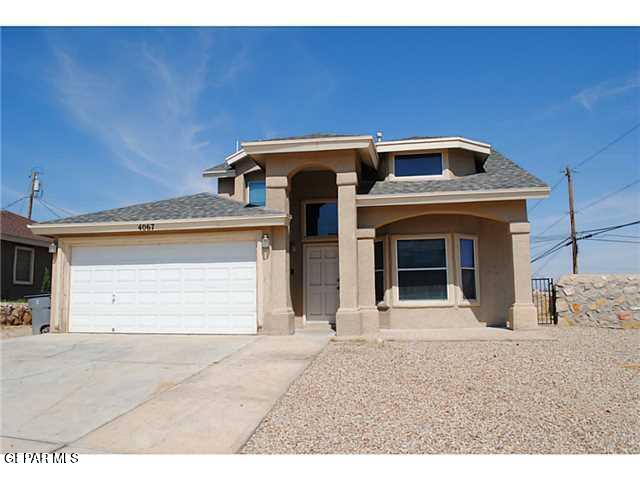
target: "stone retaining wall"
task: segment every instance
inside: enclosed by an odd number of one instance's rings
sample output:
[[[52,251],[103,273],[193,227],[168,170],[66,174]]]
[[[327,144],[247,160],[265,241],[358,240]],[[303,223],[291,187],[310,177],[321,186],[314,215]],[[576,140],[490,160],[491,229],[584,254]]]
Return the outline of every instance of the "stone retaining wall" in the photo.
[[[2,303],[0,306],[0,325],[31,325],[32,321],[32,313],[27,303]]]
[[[573,325],[612,328],[640,328],[640,274],[625,274],[623,275],[567,275],[560,278],[556,285],[558,321],[559,325],[569,326]]]

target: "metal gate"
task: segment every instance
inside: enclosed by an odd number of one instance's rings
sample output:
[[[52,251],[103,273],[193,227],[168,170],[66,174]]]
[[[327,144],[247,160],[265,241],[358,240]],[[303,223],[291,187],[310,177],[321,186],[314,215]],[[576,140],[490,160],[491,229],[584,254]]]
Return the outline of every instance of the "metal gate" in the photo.
[[[537,309],[537,314],[538,324],[545,325],[552,325],[557,324],[556,297],[555,285],[552,278],[532,278],[532,290],[533,302]]]

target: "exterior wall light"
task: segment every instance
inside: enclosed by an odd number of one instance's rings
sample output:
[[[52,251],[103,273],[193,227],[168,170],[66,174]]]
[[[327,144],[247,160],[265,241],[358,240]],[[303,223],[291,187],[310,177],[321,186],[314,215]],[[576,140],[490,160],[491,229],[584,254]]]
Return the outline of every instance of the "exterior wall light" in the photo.
[[[270,245],[270,238],[268,234],[263,234],[261,241],[261,244],[262,248],[266,250],[269,249]]]
[[[52,254],[56,253],[57,251],[57,243],[58,242],[54,241],[50,243],[48,247],[48,252]]]

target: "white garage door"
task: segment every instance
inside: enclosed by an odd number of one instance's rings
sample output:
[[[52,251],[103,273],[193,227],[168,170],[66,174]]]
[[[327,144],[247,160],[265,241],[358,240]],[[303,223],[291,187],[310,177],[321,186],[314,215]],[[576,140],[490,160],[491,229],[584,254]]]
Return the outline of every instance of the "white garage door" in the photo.
[[[170,333],[255,334],[257,326],[256,303],[256,244],[248,242],[229,243],[108,246],[77,246],[72,249],[70,284],[69,332]]]

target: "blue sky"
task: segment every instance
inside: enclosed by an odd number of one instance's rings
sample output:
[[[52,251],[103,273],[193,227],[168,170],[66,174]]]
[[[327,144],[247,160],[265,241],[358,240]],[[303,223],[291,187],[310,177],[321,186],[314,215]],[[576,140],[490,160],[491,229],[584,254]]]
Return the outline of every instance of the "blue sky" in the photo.
[[[2,206],[26,193],[31,167],[41,170],[45,202],[72,212],[87,212],[215,189],[215,181],[202,179],[200,170],[221,162],[239,140],[319,132],[372,134],[382,129],[385,139],[413,135],[461,135],[487,142],[548,183],[556,183],[565,164],[574,165],[640,122],[640,29],[623,28],[499,29],[472,28],[286,28],[282,29],[108,28],[11,28],[2,30]],[[640,177],[640,132],[640,128],[579,169],[575,176],[576,202],[578,209]],[[581,242],[581,267],[584,272],[640,271],[640,245],[634,243],[585,242]],[[640,187],[639,183],[577,215],[578,230],[640,220]],[[530,216],[534,235],[563,236],[569,231],[566,219],[543,232],[567,212],[566,186],[562,183],[549,199],[537,206]],[[539,273],[554,275],[569,271],[569,252],[566,248],[544,266]],[[45,207],[37,204],[34,217],[41,221],[55,218]],[[638,237],[640,227],[617,232]],[[543,251],[550,243],[535,243],[534,254]],[[26,201],[11,208],[24,215]],[[638,238],[617,237],[636,243]],[[545,262],[534,263],[534,272]]]

